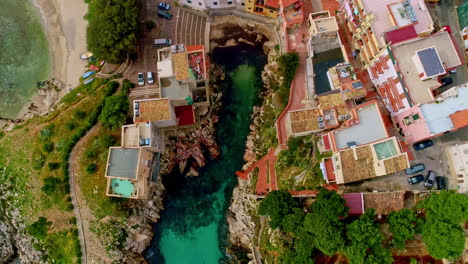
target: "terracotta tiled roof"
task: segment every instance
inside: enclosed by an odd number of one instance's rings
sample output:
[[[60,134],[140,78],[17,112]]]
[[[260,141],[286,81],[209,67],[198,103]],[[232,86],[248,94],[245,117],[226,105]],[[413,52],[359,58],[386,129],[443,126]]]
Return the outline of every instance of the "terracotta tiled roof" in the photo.
[[[318,117],[321,116],[320,110],[317,108],[313,108],[311,109],[301,110],[299,111],[289,112],[291,124],[291,127],[292,133],[297,133],[309,131],[314,131],[319,129],[318,124]]]
[[[321,95],[317,97],[320,108],[325,109],[329,108],[333,106],[337,106],[344,105],[345,103],[341,94],[338,89],[337,92],[332,92],[325,95]]]
[[[371,192],[363,193],[364,201],[364,209],[372,208],[376,210],[376,214],[386,215],[393,211],[397,211],[404,208],[404,191],[397,191],[395,192]]]
[[[283,7],[287,7],[297,2],[299,2],[299,0],[281,0],[281,3]]]
[[[158,121],[163,120],[167,120],[171,118],[170,111],[170,106],[169,99],[165,98],[166,99],[158,99],[150,100],[138,101],[139,105],[139,115],[135,117],[135,122]]]
[[[450,115],[450,118],[454,126],[455,129],[460,128],[466,126],[468,126],[468,109],[464,109],[466,110],[459,111],[454,113]]]
[[[365,146],[356,148],[358,159],[356,160],[352,149],[346,150],[341,152],[341,158],[342,168],[344,183],[358,181],[376,177],[376,175],[373,164],[372,154],[369,146]]]
[[[402,154],[386,160],[384,160],[384,165],[386,170],[386,174],[392,174],[396,172],[401,171],[407,168],[408,168],[408,164],[407,157],[405,153]]]
[[[184,80],[188,78],[189,77],[188,64],[187,56],[186,52],[180,52],[178,53],[173,53],[172,55],[172,59],[173,59],[176,77],[176,80]]]
[[[279,0],[266,0],[265,2],[265,6],[271,7],[277,9],[279,6]]]

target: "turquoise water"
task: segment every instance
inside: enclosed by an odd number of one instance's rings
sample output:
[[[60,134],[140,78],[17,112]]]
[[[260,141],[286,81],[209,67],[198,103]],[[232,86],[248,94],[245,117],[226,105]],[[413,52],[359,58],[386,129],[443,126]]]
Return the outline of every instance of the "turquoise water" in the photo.
[[[48,45],[43,29],[39,12],[29,0],[1,0],[0,17],[0,117],[14,118],[36,90],[37,82],[47,79],[50,69],[50,63]]]
[[[222,152],[217,160],[209,161],[198,177],[186,178],[179,174],[173,174],[165,177],[163,181],[167,191],[167,197],[166,208],[155,230],[155,237],[151,246],[146,253],[149,263],[186,264],[212,264],[225,262],[227,258],[225,253],[227,233],[227,225],[225,217],[233,189],[237,182],[235,171],[240,170],[243,164],[243,157],[246,138],[249,132],[250,118],[253,105],[257,102],[259,89],[261,85],[258,81],[260,70],[265,63],[265,58],[258,49],[243,47],[233,47],[214,51],[213,56],[215,61],[223,65],[233,81],[226,81],[223,91],[223,108],[220,114],[220,121],[217,125],[216,137]],[[238,52],[239,56],[231,56]]]
[[[132,197],[132,194],[134,190],[134,186],[132,182],[128,180],[122,179],[117,179],[113,178],[112,180],[111,178],[111,185],[112,193],[126,197]]]

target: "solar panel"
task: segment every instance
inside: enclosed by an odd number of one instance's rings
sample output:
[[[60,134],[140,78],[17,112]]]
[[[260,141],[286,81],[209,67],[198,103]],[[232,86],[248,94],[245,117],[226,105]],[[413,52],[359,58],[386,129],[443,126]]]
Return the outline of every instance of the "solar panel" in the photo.
[[[424,69],[426,76],[429,77],[445,73],[445,71],[434,47],[430,48],[428,48],[423,50],[417,51],[418,56]]]
[[[357,82],[352,83],[353,88],[355,89],[359,89],[363,87],[363,85],[361,81],[357,81]]]

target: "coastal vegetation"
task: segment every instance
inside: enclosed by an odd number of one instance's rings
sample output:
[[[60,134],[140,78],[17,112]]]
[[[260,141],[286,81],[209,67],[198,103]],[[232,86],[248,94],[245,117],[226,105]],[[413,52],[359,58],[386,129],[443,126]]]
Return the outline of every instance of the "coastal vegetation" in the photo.
[[[314,263],[314,259],[324,255],[332,258],[347,257],[349,264],[368,263],[393,263],[391,249],[404,250],[407,241],[412,240],[421,235],[428,251],[431,256],[437,259],[443,259],[456,260],[463,252],[465,241],[461,224],[468,220],[468,197],[453,191],[442,191],[438,193],[433,193],[422,201],[414,208],[407,208],[390,213],[387,218],[377,218],[374,209],[368,209],[358,218],[350,218],[343,198],[334,191],[330,191],[322,188],[313,203],[309,206],[300,206],[287,191],[272,191],[260,202],[258,214],[269,216],[269,225],[274,231],[265,230],[260,234],[262,241],[261,248],[263,257],[273,263]],[[388,226],[390,233],[384,232],[384,226]],[[424,211],[418,214],[415,210],[419,208]],[[276,235],[269,237],[264,235],[272,233]]]
[[[137,44],[138,16],[139,6],[136,0],[90,0],[87,17],[89,24],[87,30],[87,48],[98,58],[104,60],[110,63],[120,63],[124,61],[128,55],[132,55],[136,52]]]
[[[80,263],[81,253],[70,194],[68,159],[74,146],[96,123],[106,96],[103,88],[108,81],[104,79],[96,79],[93,83],[86,85],[81,85],[68,94],[57,104],[57,108],[46,116],[34,117],[10,132],[6,132],[4,137],[0,139],[0,166],[3,170],[0,174],[0,184],[2,188],[6,188],[0,205],[7,213],[6,217],[15,222],[20,226],[25,226],[24,230],[17,230],[17,232],[26,232],[34,238],[33,247],[40,252],[42,261],[60,263]],[[66,125],[69,121],[74,123],[73,129]]]
[[[288,104],[290,88],[298,67],[299,65],[299,56],[297,52],[289,52],[279,56],[277,59],[278,67],[278,71],[280,78],[282,81],[276,85],[272,87],[273,91],[277,92],[283,106],[283,107]]]
[[[317,188],[324,183],[323,176],[320,167],[320,162],[324,156],[329,156],[329,152],[321,155],[316,147],[316,137],[310,136],[305,136],[293,137],[288,140],[288,149],[282,150],[279,154],[278,159],[275,165],[279,188],[281,189],[294,190],[308,190]]]

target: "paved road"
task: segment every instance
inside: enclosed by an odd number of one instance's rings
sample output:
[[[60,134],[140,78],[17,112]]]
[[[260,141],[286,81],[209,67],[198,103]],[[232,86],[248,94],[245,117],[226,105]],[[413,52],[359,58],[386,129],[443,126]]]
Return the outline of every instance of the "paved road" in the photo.
[[[205,35],[207,17],[201,15],[188,10],[184,8],[179,8],[177,14],[176,23],[174,35],[174,43],[182,43],[187,46],[196,45],[204,45],[204,33]]]

